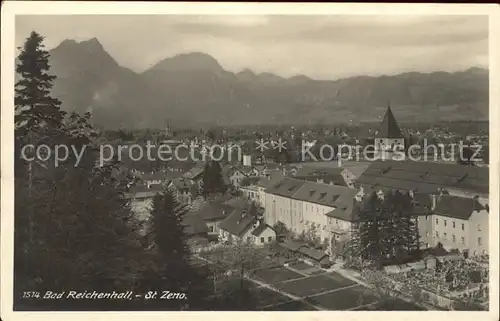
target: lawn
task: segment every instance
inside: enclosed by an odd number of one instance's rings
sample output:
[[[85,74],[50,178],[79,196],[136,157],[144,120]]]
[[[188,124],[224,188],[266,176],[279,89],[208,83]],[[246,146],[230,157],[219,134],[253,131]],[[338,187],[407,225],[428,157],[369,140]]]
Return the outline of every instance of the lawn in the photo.
[[[280,303],[287,302],[291,300],[289,297],[282,295],[279,293],[266,288],[260,287],[261,288],[257,288],[253,291],[259,303],[258,304],[259,307],[265,307],[271,305],[275,305]]]
[[[335,279],[329,276],[325,275],[318,275],[287,282],[274,285],[277,288],[283,291],[302,297],[327,291],[343,287],[349,285],[354,284],[354,282],[350,280],[343,278],[339,275],[340,279]]]
[[[376,301],[376,297],[366,292],[365,288],[360,285],[357,286],[313,297],[306,299],[309,303],[319,306],[321,306],[328,310],[346,310],[357,307],[362,305],[369,304]]]
[[[297,273],[292,271],[285,268],[272,268],[274,269],[261,270],[253,274],[253,276],[258,279],[266,283],[271,284],[277,283],[298,278],[302,278],[303,276]]]

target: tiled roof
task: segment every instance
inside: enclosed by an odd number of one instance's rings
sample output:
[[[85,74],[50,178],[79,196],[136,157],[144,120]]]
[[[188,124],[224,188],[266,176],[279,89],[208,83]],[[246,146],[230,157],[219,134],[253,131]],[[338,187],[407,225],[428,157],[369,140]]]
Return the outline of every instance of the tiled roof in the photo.
[[[309,247],[300,247],[297,252],[298,252],[302,254],[319,262],[328,257],[329,256],[325,253],[318,250],[313,249]]]
[[[272,175],[268,178],[269,177],[264,177],[260,178],[256,185],[260,187],[267,188],[271,187],[272,186],[277,183],[285,177],[280,174],[278,175]]]
[[[235,209],[225,220],[220,223],[219,228],[224,230],[232,234],[237,236],[241,236],[245,231],[252,227],[253,223],[258,219],[256,217],[250,214],[246,213],[246,211],[239,209]]]
[[[189,213],[184,216],[182,221],[182,225],[184,225],[184,232],[188,235],[194,235],[199,234],[208,233],[209,229],[202,217],[199,215],[193,214],[189,214]]]
[[[341,175],[344,168],[338,167],[311,167],[305,166],[298,170],[298,171],[295,176],[305,176],[316,175],[320,176],[333,175]]]
[[[219,220],[224,218],[227,216],[227,212],[225,210],[221,205],[222,204],[214,203],[204,203],[197,209],[190,212],[190,214],[198,215],[198,216],[202,217],[204,221],[208,221]]]
[[[266,193],[282,196],[287,197],[292,197],[306,182],[302,180],[291,178],[286,177],[266,189]]]
[[[325,214],[326,216],[334,218],[343,220],[344,221],[353,221],[356,217],[357,205],[355,199],[351,199],[351,201],[347,204],[343,204],[337,207],[333,210]]]
[[[438,198],[433,213],[440,215],[464,220],[468,220],[474,211],[480,211],[486,208],[475,199],[448,195],[443,195]]]
[[[302,247],[305,247],[306,245],[305,243],[300,241],[294,240],[287,240],[284,242],[279,244],[287,249],[294,251],[296,251]]]
[[[256,228],[252,231],[252,235],[257,236],[258,236],[263,232],[267,229],[265,228],[269,228],[273,229],[270,226],[262,222],[261,222],[257,228]]]
[[[455,164],[447,164],[428,162],[398,161],[391,161],[380,161],[371,163],[367,170],[357,179],[357,183],[379,188],[388,188],[404,190],[413,190],[422,193],[432,193],[441,188],[451,188],[479,194],[488,194],[489,186],[489,173],[488,168],[466,166]]]
[[[317,179],[322,179],[324,183],[329,184],[331,183],[335,185],[344,186],[348,186],[342,174],[343,168],[317,168],[305,167],[298,170],[294,177],[301,179],[309,181],[317,181]]]
[[[377,135],[377,137],[382,138],[402,138],[403,136],[395,118],[390,107],[390,105],[387,109]]]
[[[234,197],[224,202],[223,205],[231,207],[234,209],[236,208],[243,209],[247,207],[248,205],[247,201],[244,198],[240,197]]]
[[[304,182],[295,194],[293,194],[292,198],[310,202],[327,206],[349,206],[351,202],[358,192],[356,189],[342,186],[329,185],[318,183],[308,182]]]

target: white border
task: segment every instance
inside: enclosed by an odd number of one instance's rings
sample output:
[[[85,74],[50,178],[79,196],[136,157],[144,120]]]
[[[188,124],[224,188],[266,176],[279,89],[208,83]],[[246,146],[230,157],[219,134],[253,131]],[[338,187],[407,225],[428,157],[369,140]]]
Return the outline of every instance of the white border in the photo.
[[[364,319],[381,320],[392,317],[407,320],[435,319],[440,320],[499,320],[498,301],[498,256],[499,174],[499,141],[500,63],[500,39],[498,33],[500,29],[500,9],[497,5],[453,4],[338,4],[318,3],[314,4],[300,3],[206,3],[104,2],[49,2],[7,1],[2,3],[1,24],[2,49],[1,54],[1,83],[2,87],[1,106],[1,214],[1,276],[0,311],[2,319],[10,321],[22,319],[37,320],[85,320],[90,319],[123,320],[128,318],[140,320],[146,319],[163,320],[167,317],[171,320],[178,319],[220,320],[222,318],[250,318],[264,320],[293,319],[297,320],[342,318],[342,320],[360,320]],[[14,19],[16,14],[44,15],[49,14],[218,14],[277,14],[281,15],[308,14],[319,14],[372,15],[377,14],[400,15],[489,15],[489,27],[490,113],[490,222],[490,312],[484,312],[342,312],[209,312],[84,312],[12,312],[13,227],[14,190],[13,185],[13,104],[15,40]]]

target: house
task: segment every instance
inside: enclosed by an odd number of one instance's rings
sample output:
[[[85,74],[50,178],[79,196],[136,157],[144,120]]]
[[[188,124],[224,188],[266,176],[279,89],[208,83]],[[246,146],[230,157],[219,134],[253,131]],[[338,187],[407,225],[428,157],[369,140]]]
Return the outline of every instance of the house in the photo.
[[[213,234],[219,234],[219,226],[222,221],[228,216],[227,208],[222,206],[221,203],[215,202],[211,202],[209,203],[202,203],[199,207],[188,212],[189,215],[195,215],[202,218],[206,225],[208,229],[208,233]]]
[[[197,213],[188,213],[183,217],[182,223],[181,223],[184,227],[184,232],[188,238],[194,238],[192,237],[201,238],[199,237],[206,238],[210,229],[205,222],[202,216]]]
[[[160,171],[143,173],[142,172],[139,176],[140,180],[147,186],[154,185],[161,185],[166,186],[172,180],[181,176],[182,174],[183,173],[175,172],[170,172],[163,170]]]
[[[184,204],[191,205],[198,196],[199,190],[199,186],[194,182],[181,176],[178,178],[171,181],[167,186],[168,189],[173,192],[178,202]]]
[[[221,240],[232,243],[242,242],[255,244],[256,245],[263,245],[272,242],[276,239],[276,234],[272,228],[264,223],[263,220],[252,214],[248,213],[246,209],[235,208],[231,214],[223,221],[219,224],[220,231],[219,235]]]
[[[245,178],[257,177],[259,176],[259,172],[255,167],[251,166],[233,166],[231,170],[229,172],[229,181],[231,185],[237,189],[241,188],[242,182]]]
[[[445,250],[457,249],[462,252],[466,256],[471,256],[485,254],[489,254],[489,208],[481,204],[477,198],[467,198],[450,195],[434,195],[434,207],[430,218],[433,232],[431,246],[437,246],[440,242]]]
[[[205,166],[205,164],[197,164],[182,175],[183,178],[188,180],[192,182],[190,183],[195,183],[199,186],[201,186],[202,182],[203,174]]]
[[[266,224],[261,220],[257,220],[257,226],[251,233],[253,237],[253,240],[254,244],[258,245],[262,245],[266,244],[271,243],[276,240],[276,233],[273,228]]]
[[[140,185],[136,185],[130,187],[128,192],[125,194],[125,198],[130,200],[131,209],[136,215],[139,220],[144,220],[149,217],[153,199],[156,195],[161,193],[164,191],[164,187],[160,185],[152,185],[148,186]]]
[[[258,204],[262,204],[260,197],[259,189],[257,185],[251,184],[252,185],[244,186],[240,186],[240,190],[242,193],[243,197],[249,200],[250,201],[255,202]]]
[[[332,266],[328,255],[323,252],[319,250],[313,249],[303,242],[295,240],[286,240],[285,242],[279,243],[280,246],[293,253],[297,254],[306,260],[310,262],[315,265],[319,265],[321,267],[327,267]]]

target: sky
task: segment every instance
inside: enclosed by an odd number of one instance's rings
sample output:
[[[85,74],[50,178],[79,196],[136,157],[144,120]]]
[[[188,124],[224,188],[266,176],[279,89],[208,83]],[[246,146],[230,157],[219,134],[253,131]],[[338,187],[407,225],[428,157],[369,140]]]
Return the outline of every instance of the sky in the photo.
[[[227,70],[235,72],[248,68],[256,72],[271,72],[284,77],[289,77],[301,74],[316,79],[335,79],[359,75],[388,75],[411,71],[429,72],[438,71],[457,71],[475,67],[488,67],[488,16],[429,15],[425,16],[407,15],[270,15],[100,15],[16,16],[16,45],[20,46],[33,29],[46,38],[45,45],[51,49],[67,38],[79,41],[97,38],[106,50],[120,65],[141,73],[161,60],[181,53],[194,52],[204,52],[211,55]]]

